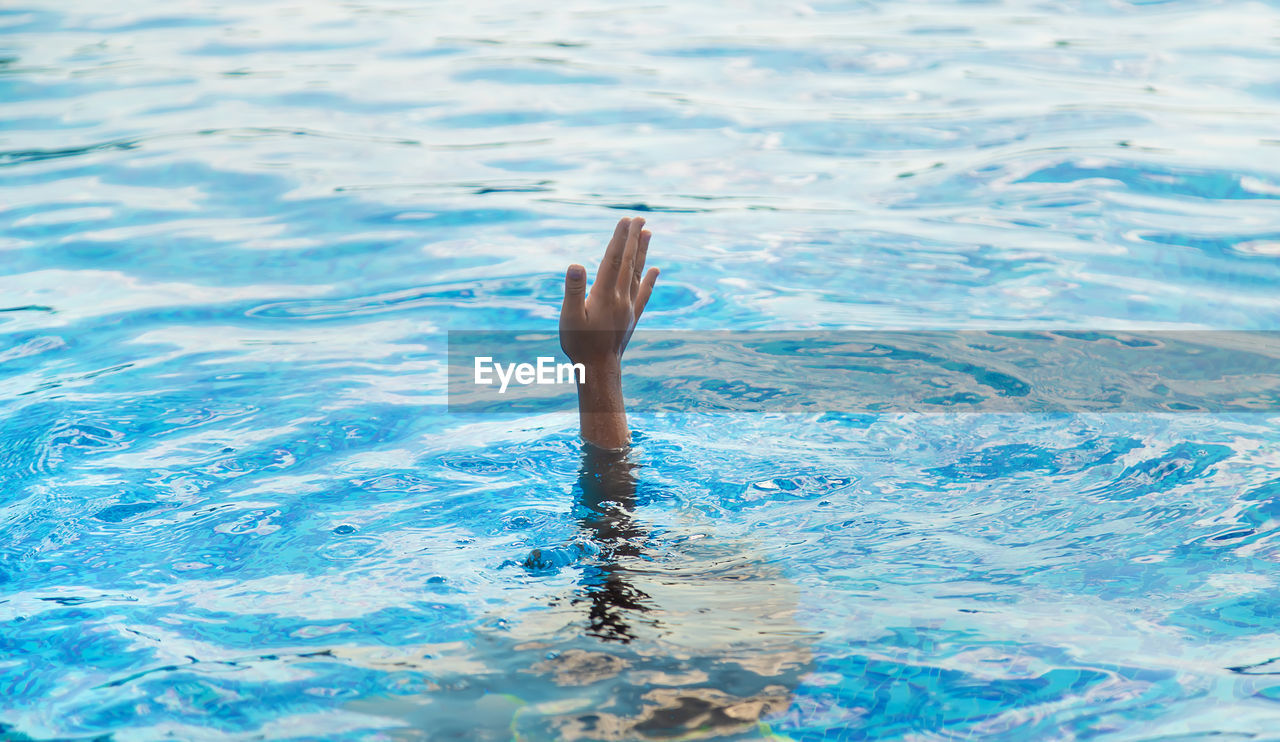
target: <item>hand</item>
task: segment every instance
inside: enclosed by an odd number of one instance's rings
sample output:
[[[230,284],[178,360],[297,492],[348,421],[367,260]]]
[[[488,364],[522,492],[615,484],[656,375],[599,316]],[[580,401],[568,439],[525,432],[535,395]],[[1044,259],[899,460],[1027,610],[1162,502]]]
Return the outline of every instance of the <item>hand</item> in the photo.
[[[562,348],[571,361],[589,366],[617,364],[646,305],[659,274],[655,267],[643,273],[651,233],[643,228],[644,218],[624,218],[619,220],[588,296],[586,292],[585,268],[577,264],[570,265],[566,273],[565,291],[559,325]]]
[[[619,449],[628,445],[630,438],[624,407],[621,378],[621,357],[650,296],[659,273],[655,267],[644,273],[644,265],[651,234],[643,229],[644,219],[623,218],[618,222],[588,296],[586,290],[585,269],[579,264],[570,265],[566,274],[565,292],[559,324],[561,347],[572,362],[584,364],[585,374],[578,386],[579,415],[582,438],[591,444],[608,449]]]

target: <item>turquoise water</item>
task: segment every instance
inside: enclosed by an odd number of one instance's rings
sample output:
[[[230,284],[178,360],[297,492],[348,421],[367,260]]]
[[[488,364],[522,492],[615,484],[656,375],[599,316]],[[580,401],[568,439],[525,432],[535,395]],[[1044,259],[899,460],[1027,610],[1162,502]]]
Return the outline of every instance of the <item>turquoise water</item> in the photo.
[[[618,216],[643,214],[655,233],[650,260],[664,270],[643,325],[656,330],[935,329],[1280,330],[1280,7],[1273,2],[764,2],[647,4],[141,2],[17,2],[0,9],[0,533],[0,735],[8,739],[591,739],[703,737],[821,739],[1265,739],[1280,729],[1280,415],[635,414],[631,460],[582,459],[572,415],[451,415],[445,408],[446,331],[554,327],[565,264],[594,262]]]

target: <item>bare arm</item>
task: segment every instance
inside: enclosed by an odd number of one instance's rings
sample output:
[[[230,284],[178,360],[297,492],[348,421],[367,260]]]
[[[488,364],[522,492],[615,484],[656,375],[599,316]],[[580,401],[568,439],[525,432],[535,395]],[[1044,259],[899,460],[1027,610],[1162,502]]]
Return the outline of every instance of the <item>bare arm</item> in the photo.
[[[559,328],[562,348],[571,361],[584,365],[586,378],[578,387],[581,434],[584,440],[602,448],[615,449],[624,447],[631,441],[622,396],[621,357],[650,296],[659,273],[655,267],[643,272],[651,234],[645,229],[643,218],[623,218],[618,222],[588,295],[586,289],[586,272],[583,266],[574,264],[568,267]]]

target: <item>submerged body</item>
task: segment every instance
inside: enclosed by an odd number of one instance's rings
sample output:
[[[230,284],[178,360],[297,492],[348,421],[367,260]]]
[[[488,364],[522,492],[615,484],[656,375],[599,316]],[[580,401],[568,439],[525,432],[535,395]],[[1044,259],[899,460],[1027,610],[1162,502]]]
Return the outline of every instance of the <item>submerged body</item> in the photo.
[[[755,543],[707,538],[707,522],[672,522],[652,530],[637,518],[637,509],[650,499],[629,452],[614,452],[586,446],[574,501],[581,539],[556,553],[539,549],[509,568],[526,570],[533,580],[569,567],[580,573],[574,589],[543,593],[540,606],[505,607],[492,623],[501,629],[478,633],[475,642],[405,647],[393,651],[334,648],[330,651],[347,662],[385,672],[406,672],[430,680],[416,692],[356,702],[349,709],[384,718],[393,739],[687,739],[769,734],[768,721],[788,709],[792,692],[811,668],[808,634],[796,621],[797,591]],[[576,560],[560,565],[566,552]]]

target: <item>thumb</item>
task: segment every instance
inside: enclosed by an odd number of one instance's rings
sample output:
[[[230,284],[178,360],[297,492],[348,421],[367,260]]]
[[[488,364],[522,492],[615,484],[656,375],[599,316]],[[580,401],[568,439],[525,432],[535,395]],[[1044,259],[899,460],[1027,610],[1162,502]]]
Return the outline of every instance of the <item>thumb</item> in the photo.
[[[566,271],[565,290],[562,308],[562,316],[581,317],[585,311],[586,279],[586,272],[583,266],[576,264],[571,264]]]

